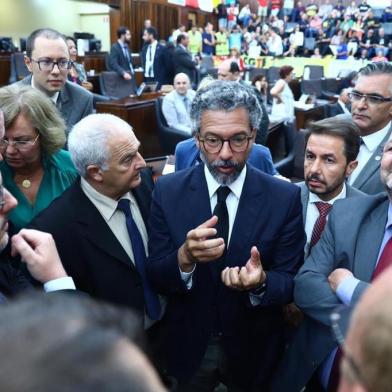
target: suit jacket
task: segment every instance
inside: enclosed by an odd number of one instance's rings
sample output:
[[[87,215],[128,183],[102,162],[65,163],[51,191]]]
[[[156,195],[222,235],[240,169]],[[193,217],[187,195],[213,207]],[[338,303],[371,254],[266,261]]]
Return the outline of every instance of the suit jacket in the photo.
[[[132,56],[129,50],[129,55],[130,63],[126,58],[125,58],[123,50],[120,44],[117,42],[112,45],[109,56],[109,64],[110,70],[116,72],[122,76],[126,72],[131,74],[134,79],[134,71],[130,64],[132,64]]]
[[[159,58],[163,53],[165,47],[161,44],[157,42],[156,48],[153,65],[154,79],[159,82],[162,82],[163,77],[162,72],[164,71],[160,65],[161,63],[159,60]],[[142,49],[141,56],[142,66],[145,71],[146,60],[146,58],[148,51],[149,45],[144,45]]]
[[[303,310],[306,316],[301,324],[293,341],[285,356],[284,360],[277,373],[271,391],[299,391],[304,387],[318,367],[338,344],[332,339],[330,315],[337,306],[341,305],[341,301],[329,286],[327,278],[332,271],[338,268],[348,268],[360,282],[356,288],[350,304],[355,305],[368,286],[373,273],[384,234],[388,211],[389,201],[387,195],[382,193],[377,195],[355,197],[336,201],[330,213],[328,221],[320,240],[315,246],[296,277],[294,295],[296,304]]]
[[[196,68],[196,63],[192,59],[191,55],[185,48],[178,44],[176,48],[175,47],[173,62],[175,71],[175,75],[179,73],[183,73],[187,74],[191,81],[191,83],[195,83],[197,79],[196,76],[197,71]]]
[[[337,102],[335,103],[326,105],[325,110],[325,117],[333,117],[340,114],[344,114],[345,113],[343,109],[339,103]]]
[[[281,305],[291,301],[293,284],[292,278],[303,259],[304,236],[300,198],[300,190],[292,184],[267,175],[248,165],[247,172],[226,257],[226,266],[243,266],[249,260],[251,245],[256,245],[260,251],[264,268],[268,271],[267,288],[259,306],[251,307],[248,292],[241,292],[225,287],[218,277],[213,263],[199,263],[192,275],[193,287],[188,291],[179,272],[177,251],[184,242],[187,233],[212,216],[203,164],[159,178],[153,196],[150,223],[150,255],[147,266],[148,276],[158,291],[169,296],[165,321],[168,332],[165,341],[169,373],[183,382],[187,382],[199,366],[216,320],[220,322],[223,343],[228,356],[228,370],[236,383],[248,391],[267,382],[279,355],[282,342],[282,318]]]
[[[76,84],[66,80],[64,87],[60,91],[56,105],[66,124],[67,128],[67,133],[69,133],[73,126],[75,124],[85,117],[93,112],[93,96],[90,92]],[[18,83],[31,86],[31,75],[16,83]]]
[[[117,304],[127,306],[144,314],[144,300],[141,279],[134,265],[101,215],[82,190],[79,178],[74,184],[34,219],[30,226],[36,229],[51,233],[56,243],[63,264],[67,272],[73,279],[78,290],[86,292],[93,297]],[[152,188],[144,180],[139,187],[132,191],[136,199],[145,222],[147,222]]]
[[[197,164],[197,162],[201,163],[200,156],[200,151],[197,146],[194,138],[190,138],[177,144],[175,151],[175,169],[176,171],[188,168]],[[248,158],[248,163],[267,174],[273,175],[277,174],[277,172],[273,165],[271,153],[267,147],[258,144],[254,144]]]
[[[167,123],[170,127],[178,129],[188,133],[191,137],[191,122],[189,113],[191,104],[196,94],[193,90],[189,89],[187,92],[188,103],[189,107],[188,112],[186,109],[183,101],[184,97],[179,94],[174,90],[165,96],[162,101],[162,111]]]
[[[392,126],[387,134],[378,147],[374,152],[367,163],[353,183],[352,186],[360,190],[365,193],[370,194],[376,194],[384,191],[385,187],[381,181],[380,174],[380,163],[384,145],[389,139],[392,131]]]

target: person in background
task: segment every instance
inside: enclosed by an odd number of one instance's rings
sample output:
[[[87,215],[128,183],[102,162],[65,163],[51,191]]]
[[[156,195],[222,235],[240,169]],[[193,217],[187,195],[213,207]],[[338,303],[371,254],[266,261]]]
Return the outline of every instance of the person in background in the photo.
[[[190,53],[194,56],[200,55],[200,54],[202,50],[202,35],[198,29],[196,25],[192,25],[192,27],[190,31],[188,31],[189,40],[188,49]]]
[[[116,43],[112,45],[110,52],[109,59],[109,64],[110,70],[116,72],[125,80],[131,80],[134,76],[134,71],[132,63],[132,57],[129,46],[131,42],[131,34],[129,29],[124,26],[120,26],[117,31],[117,37],[118,39]]]
[[[221,26],[215,36],[215,44],[216,42],[215,51],[216,56],[228,56],[229,54],[229,47],[228,34],[226,30],[223,26]]]
[[[77,173],[72,163],[68,151],[62,150],[66,140],[64,123],[51,101],[41,93],[27,86],[11,85],[0,89],[0,109],[4,112],[5,135],[0,141],[0,152],[4,159],[0,164],[0,168],[3,178],[4,184],[18,201],[18,205],[10,214],[10,220],[15,231],[25,227],[40,211],[44,209],[57,197],[72,184],[77,177]]]
[[[236,47],[234,47],[230,49],[230,55],[229,60],[236,62],[238,65],[240,72],[243,72],[245,69],[245,64],[243,58],[241,57],[241,53],[239,49]]]
[[[142,64],[144,71],[144,82],[153,82],[157,81],[159,86],[162,85],[163,78],[162,75],[164,68],[163,62],[159,59],[165,47],[159,43],[157,39],[157,30],[153,27],[149,27],[144,30],[143,39],[145,43],[143,46],[141,54]]]
[[[259,74],[254,77],[252,81],[252,85],[259,91],[262,97],[264,105],[266,105],[268,90],[268,82],[266,76],[262,74]]]
[[[227,29],[227,23],[228,25],[227,16],[227,7],[225,3],[225,0],[221,0],[220,4],[218,4],[214,11],[217,16],[218,20],[218,25],[219,29],[222,27],[226,29]]]
[[[289,88],[289,83],[292,79],[293,71],[293,67],[286,65],[288,66],[282,66],[279,72],[280,78],[275,84],[271,90],[271,94],[273,98],[273,103],[270,118],[271,122],[283,121],[289,123],[293,123],[295,118],[294,111],[294,98],[293,93],[290,87]]]
[[[72,63],[71,67],[69,71],[68,78],[71,81],[80,85],[90,91],[93,89],[92,83],[88,82],[86,72],[82,63],[77,63],[77,48],[75,40],[71,37],[66,37],[66,41],[70,55],[70,60],[71,58]]]
[[[202,35],[202,52],[203,56],[210,56],[214,55],[215,51],[215,44],[216,46],[215,39],[213,30],[213,26],[211,23],[207,23],[205,27],[205,30]]]
[[[178,73],[174,79],[174,90],[172,91],[163,98],[162,109],[163,114],[169,126],[183,131],[187,133],[191,136],[191,127],[190,114],[191,104],[194,98],[195,94],[191,87],[189,77],[183,73]]]

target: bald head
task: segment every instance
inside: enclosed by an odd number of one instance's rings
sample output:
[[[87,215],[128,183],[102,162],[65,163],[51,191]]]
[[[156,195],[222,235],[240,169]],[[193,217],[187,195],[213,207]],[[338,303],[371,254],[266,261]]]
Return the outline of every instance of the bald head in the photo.
[[[187,92],[190,87],[190,80],[188,76],[184,73],[177,73],[174,79],[174,88],[178,94],[185,96]]]
[[[218,79],[221,80],[236,81],[239,79],[240,75],[240,70],[238,64],[234,61],[230,60],[226,60],[222,62],[218,68]]]

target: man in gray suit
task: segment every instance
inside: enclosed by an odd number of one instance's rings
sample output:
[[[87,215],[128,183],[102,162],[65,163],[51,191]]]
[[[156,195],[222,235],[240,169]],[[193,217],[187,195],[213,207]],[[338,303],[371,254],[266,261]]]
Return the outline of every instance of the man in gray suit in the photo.
[[[383,191],[383,185],[380,180],[379,172],[382,149],[386,142],[391,138],[392,102],[392,64],[385,62],[379,62],[377,63],[372,63],[361,69],[354,89],[349,94],[351,101],[352,108],[351,108],[353,120],[360,129],[363,143],[361,145],[358,157],[358,166],[349,179],[349,184],[358,189],[368,194],[375,194]]]
[[[329,211],[336,200],[350,197],[363,195],[364,194],[345,183],[346,179],[355,169],[358,163],[356,159],[359,151],[360,143],[359,129],[350,119],[342,117],[335,117],[321,120],[312,124],[305,135],[304,182],[299,183],[303,208],[303,217],[307,241],[305,249],[305,255],[309,254],[311,249],[318,241],[326,222]]]
[[[332,338],[330,314],[339,306],[355,305],[372,280],[379,272],[381,267],[385,267],[385,260],[392,261],[392,257],[386,257],[392,253],[392,164],[392,140],[385,145],[381,161],[381,182],[387,190],[388,194],[368,195],[337,201],[329,216],[328,222],[319,242],[315,246],[296,277],[294,295],[295,302],[307,316],[299,328],[290,348],[286,353],[285,362],[280,368],[273,387],[273,391],[300,391],[307,383],[313,374],[317,375],[325,389],[333,380],[330,373],[335,367],[335,357],[337,350],[337,342]]]
[[[67,81],[68,72],[71,66],[70,56],[66,42],[63,35],[56,31],[51,29],[46,28],[37,30],[31,33],[27,40],[25,63],[31,74],[27,77],[18,83],[29,85],[39,90],[49,97],[56,105],[66,123],[68,132],[73,125],[93,111],[93,97],[91,93],[74,83]]]
[[[190,110],[191,104],[195,96],[195,92],[191,88],[189,77],[184,73],[178,73],[174,79],[174,90],[165,96],[162,103],[162,111],[169,126],[183,131],[189,134],[189,138],[191,135],[191,129]]]

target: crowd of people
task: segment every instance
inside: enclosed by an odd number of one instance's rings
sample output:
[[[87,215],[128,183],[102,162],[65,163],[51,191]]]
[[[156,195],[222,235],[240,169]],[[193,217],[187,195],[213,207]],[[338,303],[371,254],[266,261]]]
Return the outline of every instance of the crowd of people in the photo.
[[[141,145],[131,125],[113,114],[93,113],[93,97],[82,66],[75,64],[75,41],[50,28],[34,30],[28,38],[25,60],[31,75],[15,84],[0,89],[0,304],[0,345],[7,354],[0,368],[0,390],[7,392],[30,389],[44,392],[56,389],[67,391],[220,391],[255,392],[338,391],[388,392],[391,380],[392,333],[390,315],[392,244],[392,65],[386,61],[371,62],[359,70],[351,88],[342,90],[337,102],[328,106],[324,119],[311,123],[304,132],[303,182],[295,183],[281,176],[266,145],[269,123],[279,117],[291,136],[295,131],[294,98],[289,86],[294,71],[290,65],[281,67],[278,80],[270,89],[263,76],[256,77],[251,85],[241,79],[240,50],[250,50],[243,35],[271,34],[277,56],[280,26],[264,27],[264,23],[275,23],[284,11],[281,1],[260,1],[255,16],[248,6],[236,11],[236,3],[217,7],[220,34],[208,23],[196,47],[197,27],[186,33],[182,27],[171,38],[176,45],[160,44],[156,29],[147,22],[143,32],[142,64],[145,83],[164,84],[165,77],[174,88],[162,98],[162,111],[169,125],[186,138],[175,147],[175,172],[155,179],[140,152]],[[371,11],[364,0],[358,7],[331,6],[327,0],[321,7],[297,4],[290,14],[294,21],[339,18],[371,18]],[[110,68],[126,83],[135,82],[128,27],[119,27],[108,61]],[[230,36],[224,49],[235,51],[217,67],[217,80],[210,76],[199,82],[193,73],[200,59],[212,56],[223,42],[227,27],[242,47],[230,47]],[[47,293],[13,302],[11,297],[34,286]],[[308,38],[321,39],[326,32],[308,25],[302,33]],[[348,326],[341,323],[354,307],[354,316],[345,341]],[[270,93],[273,100],[270,116],[266,108],[266,96]],[[169,62],[173,65],[171,76],[163,66]]]

